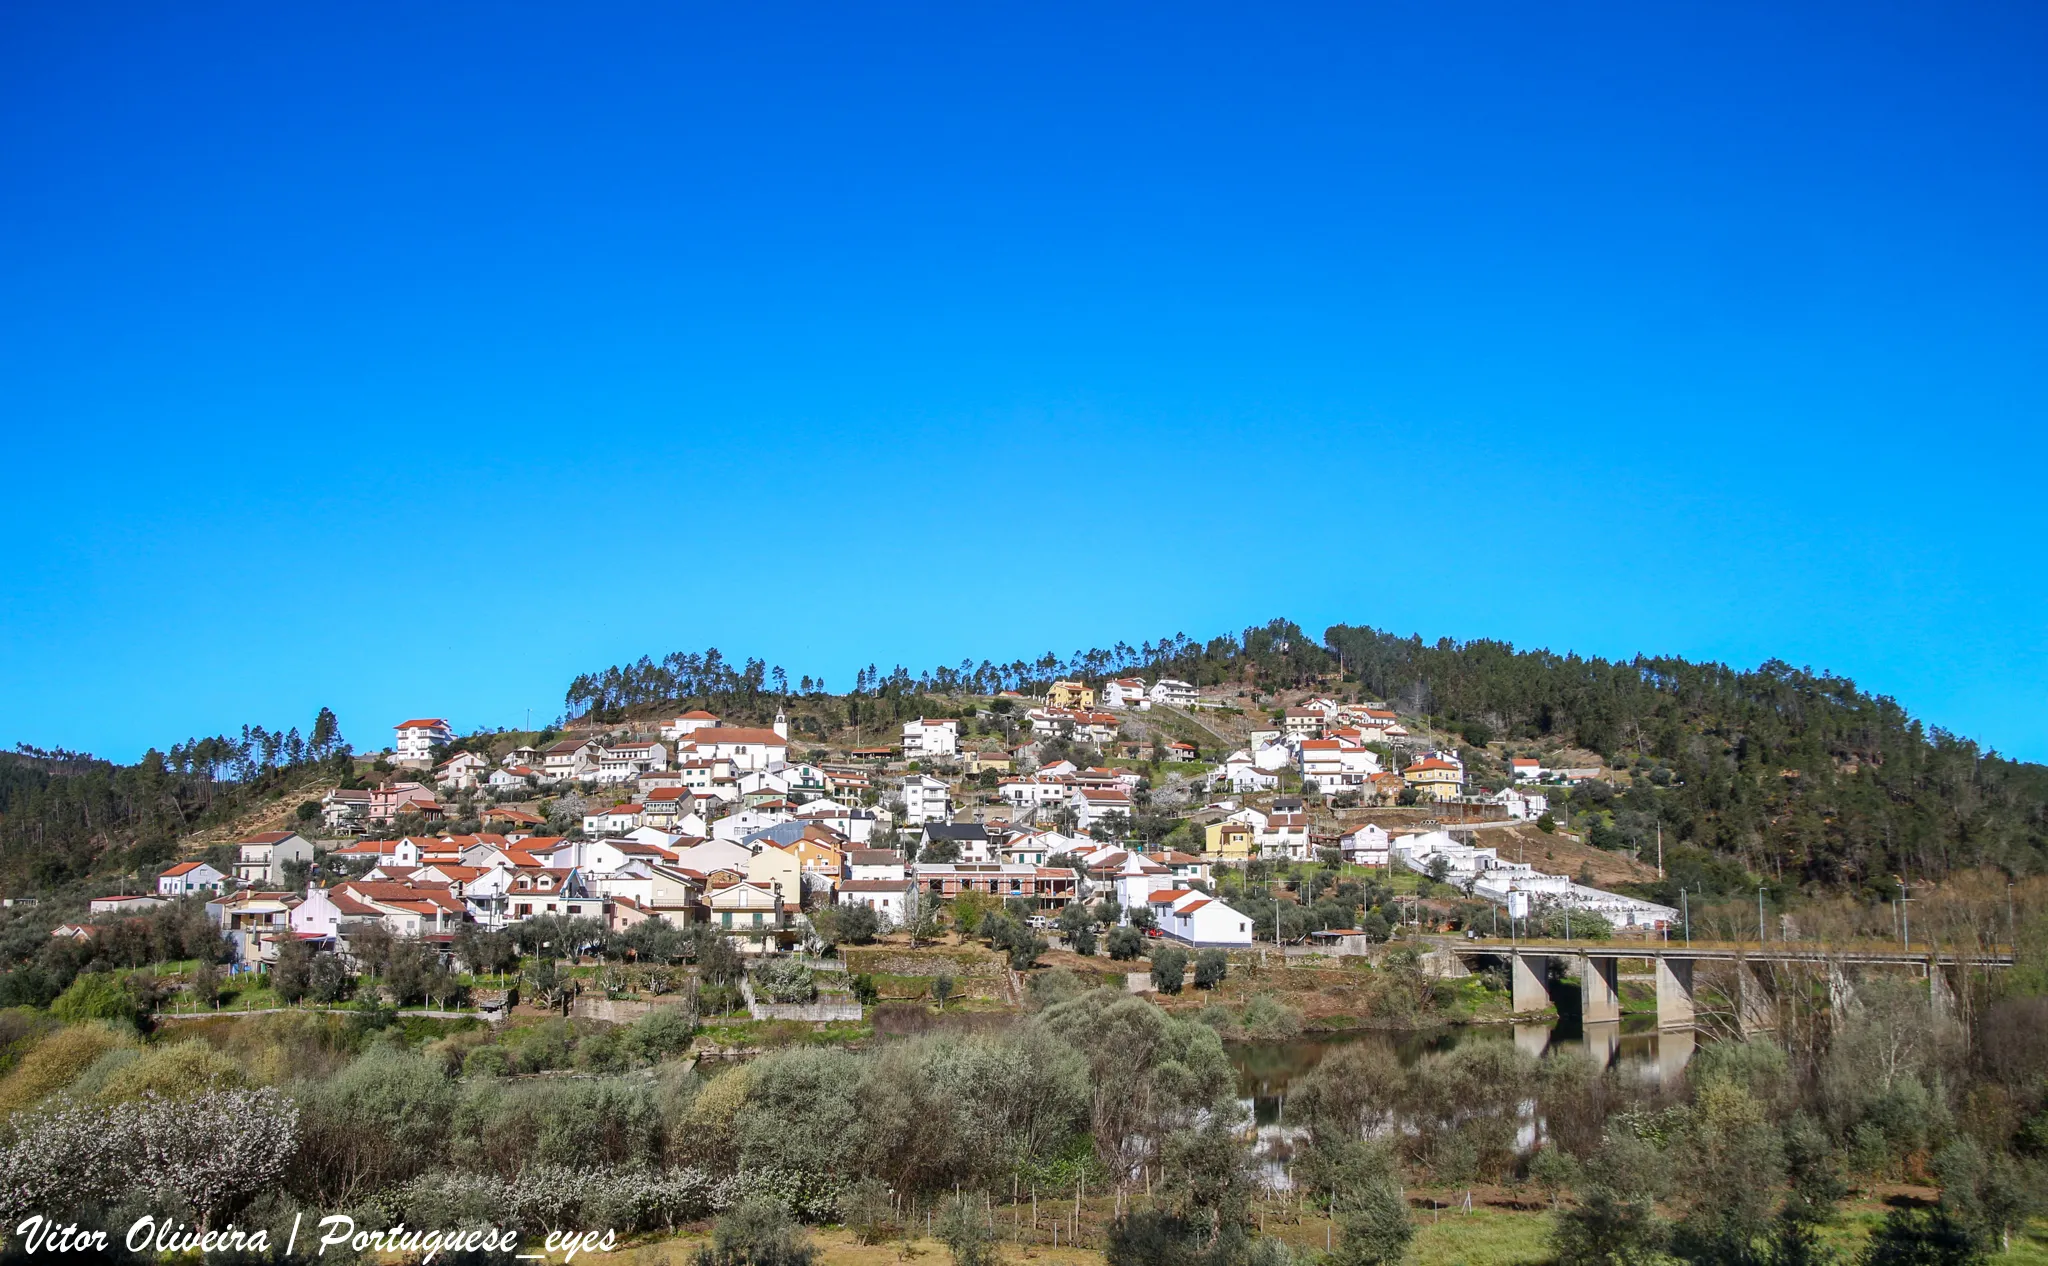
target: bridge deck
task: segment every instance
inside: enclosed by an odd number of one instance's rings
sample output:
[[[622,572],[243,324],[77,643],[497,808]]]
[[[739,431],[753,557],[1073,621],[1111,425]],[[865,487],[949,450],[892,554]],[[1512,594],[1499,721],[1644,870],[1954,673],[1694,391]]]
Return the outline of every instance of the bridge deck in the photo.
[[[1498,956],[1516,953],[1570,955],[1604,959],[1649,959],[1670,958],[1700,961],[1738,961],[1754,963],[1872,964],[1876,965],[2010,967],[2015,960],[2011,950],[1973,952],[1809,946],[1767,946],[1698,942],[1688,946],[1681,943],[1632,944],[1627,942],[1486,939],[1446,942],[1444,947],[1461,956]]]

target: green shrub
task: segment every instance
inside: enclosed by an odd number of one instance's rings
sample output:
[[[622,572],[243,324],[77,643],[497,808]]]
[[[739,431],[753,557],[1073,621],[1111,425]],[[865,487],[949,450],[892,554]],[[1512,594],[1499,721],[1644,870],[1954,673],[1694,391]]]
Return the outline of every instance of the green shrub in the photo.
[[[135,1000],[118,979],[110,973],[82,973],[51,1005],[51,1012],[57,1019],[70,1023],[98,1020],[120,1021],[133,1024],[139,1015]]]
[[[45,1037],[23,1056],[17,1066],[0,1084],[0,1114],[11,1113],[73,1083],[106,1053],[119,1047],[133,1047],[136,1041],[130,1033],[100,1024],[84,1024],[64,1028]]]
[[[503,1047],[496,1045],[483,1045],[469,1052],[463,1059],[462,1070],[464,1075],[470,1077],[501,1077],[507,1075],[513,1067],[513,1058]]]
[[[154,1093],[173,1100],[213,1091],[241,1088],[246,1080],[238,1062],[196,1039],[151,1048],[111,1077],[97,1094],[103,1102],[121,1102]]]
[[[1151,979],[1154,987],[1164,994],[1176,995],[1182,992],[1185,973],[1189,957],[1187,951],[1176,946],[1161,946],[1153,951],[1151,958]]]
[[[628,1030],[626,1039],[629,1049],[641,1060],[648,1063],[658,1063],[680,1055],[689,1048],[694,1030],[691,1019],[682,1006],[664,1006],[645,1015]]]

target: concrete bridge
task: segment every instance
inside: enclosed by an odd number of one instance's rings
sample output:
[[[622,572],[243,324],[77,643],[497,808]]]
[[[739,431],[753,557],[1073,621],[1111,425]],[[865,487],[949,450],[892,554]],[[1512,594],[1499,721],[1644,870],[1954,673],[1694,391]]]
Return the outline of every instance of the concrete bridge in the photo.
[[[1699,963],[1725,964],[1732,981],[1737,1027],[1746,1035],[1775,1028],[1775,1009],[1755,969],[1761,966],[1801,966],[1826,971],[1833,1003],[1843,1005],[1854,995],[1849,970],[1864,967],[1902,967],[1922,973],[1938,1006],[1952,998],[1944,973],[1962,970],[2010,967],[2015,959],[2011,951],[1964,954],[1941,951],[1914,952],[1899,948],[1831,949],[1819,946],[1651,945],[1605,942],[1499,942],[1449,941],[1441,947],[1469,966],[1474,961],[1504,963],[1510,975],[1515,1014],[1537,1014],[1553,1006],[1552,980],[1575,975],[1579,982],[1582,1021],[1590,1026],[1620,1020],[1619,965],[1623,959],[1650,961],[1655,978],[1658,1027],[1662,1030],[1692,1030],[1696,1025],[1698,1006],[1694,972]]]

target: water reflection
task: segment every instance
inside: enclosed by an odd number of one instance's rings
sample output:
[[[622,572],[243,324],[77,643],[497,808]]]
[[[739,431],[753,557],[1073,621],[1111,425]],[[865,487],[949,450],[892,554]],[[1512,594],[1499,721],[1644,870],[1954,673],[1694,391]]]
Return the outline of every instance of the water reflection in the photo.
[[[1275,1041],[1233,1043],[1227,1046],[1242,1100],[1251,1108],[1263,1170],[1274,1186],[1287,1187],[1286,1169],[1298,1131],[1283,1122],[1287,1090],[1338,1047],[1364,1043],[1390,1052],[1405,1068],[1429,1053],[1448,1051],[1466,1043],[1509,1041],[1538,1059],[1586,1059],[1601,1068],[1651,1084],[1669,1084],[1682,1076],[1697,1040],[1692,1030],[1659,1032],[1652,1015],[1584,1025],[1569,1016],[1551,1023],[1459,1026],[1417,1031],[1362,1031]],[[1522,1146],[1533,1146],[1540,1126],[1531,1104],[1529,1119],[1522,1123]]]

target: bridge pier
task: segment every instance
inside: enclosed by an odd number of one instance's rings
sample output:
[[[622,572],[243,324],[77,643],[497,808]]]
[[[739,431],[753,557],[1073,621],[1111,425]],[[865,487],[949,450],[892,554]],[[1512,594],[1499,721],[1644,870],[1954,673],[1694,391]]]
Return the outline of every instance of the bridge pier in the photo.
[[[1692,1030],[1695,1026],[1694,959],[1658,955],[1655,959],[1658,1027],[1662,1030]]]
[[[1850,977],[1840,962],[1830,962],[1828,969],[1829,1007],[1832,1015],[1838,1019],[1854,1008],[1856,1004],[1855,992]]]
[[[1938,960],[1930,956],[1926,968],[1931,1009],[1936,1015],[1946,1018],[1954,1016],[1957,1006],[1957,999]]]
[[[1776,1018],[1770,997],[1764,989],[1761,982],[1747,963],[1738,961],[1734,965],[1735,988],[1738,1031],[1745,1040],[1756,1034],[1776,1030]]]
[[[1515,1014],[1526,1014],[1544,1011],[1553,1005],[1547,977],[1550,955],[1528,954],[1516,949],[1511,956],[1512,1006]]]
[[[1582,1022],[1589,1025],[1620,1020],[1621,1015],[1618,988],[1618,959],[1585,955],[1579,960],[1582,1006]]]
[[[1618,1021],[1590,1022],[1583,1025],[1583,1038],[1587,1054],[1596,1067],[1603,1069],[1611,1067],[1619,1050],[1620,1038],[1620,1025]]]
[[[1694,1031],[1688,1027],[1660,1033],[1658,1040],[1658,1073],[1661,1084],[1668,1087],[1677,1085],[1683,1079],[1685,1069],[1695,1051],[1697,1039]]]

